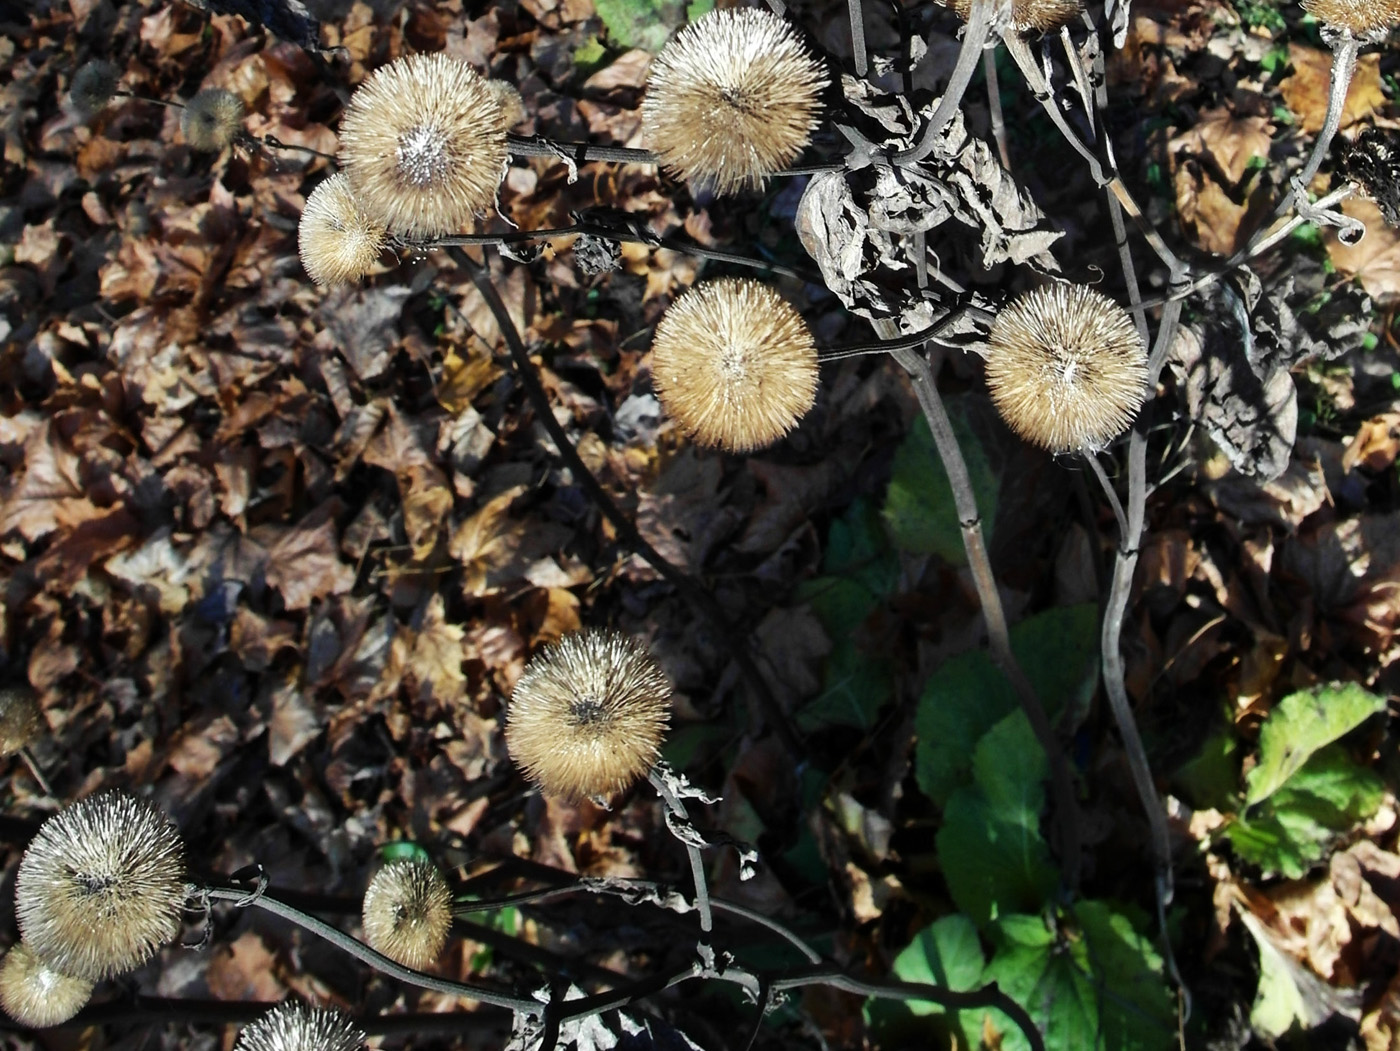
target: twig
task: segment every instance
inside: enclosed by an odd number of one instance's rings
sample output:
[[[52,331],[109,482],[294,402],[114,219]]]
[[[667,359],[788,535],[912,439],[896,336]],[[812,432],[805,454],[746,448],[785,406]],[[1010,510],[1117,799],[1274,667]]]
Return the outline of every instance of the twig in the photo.
[[[1010,172],[1011,166],[999,85],[999,78],[995,60],[996,54],[995,49],[984,49],[983,54],[983,65],[985,86],[987,90],[991,129],[1003,168]]]
[[[868,60],[863,19],[863,10],[861,0],[848,0],[848,9],[851,32],[854,70],[857,77],[862,79],[866,76],[868,65]]]
[[[680,834],[669,820],[668,826],[687,849],[696,895],[696,903],[702,932],[707,935],[713,930],[713,923],[706,876],[700,847],[693,837]],[[657,791],[668,811],[682,823],[681,829],[687,829],[691,824],[689,814],[683,802],[671,788],[664,774],[654,768],[648,772],[648,780]]]
[[[526,137],[508,134],[507,141],[509,152],[516,157],[552,157],[576,164],[598,161],[645,165],[656,165],[660,162],[656,155],[644,150],[579,142],[555,141],[540,135]]]
[[[972,0],[957,61],[941,98],[923,131],[919,142],[909,149],[897,153],[891,160],[893,166],[900,167],[917,163],[927,157],[933,151],[937,138],[956,113],[974,73],[981,53],[988,40],[997,0]]]

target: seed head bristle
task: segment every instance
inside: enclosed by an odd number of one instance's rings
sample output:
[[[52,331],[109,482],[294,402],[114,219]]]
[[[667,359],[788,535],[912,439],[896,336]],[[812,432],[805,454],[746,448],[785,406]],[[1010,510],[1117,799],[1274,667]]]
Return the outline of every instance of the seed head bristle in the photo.
[[[1010,29],[1018,34],[1045,33],[1055,31],[1078,16],[1084,8],[1083,0],[1014,0],[1011,10]],[[950,5],[961,19],[966,22],[970,16],[972,0],[951,0]]]
[[[1145,349],[1129,315],[1110,298],[1086,286],[1055,282],[1022,294],[998,312],[988,338],[986,377],[992,400],[1007,423],[1020,437],[1057,453],[1098,449],[1129,427],[1146,398],[1147,364]]]
[[[362,920],[366,939],[373,948],[405,966],[420,970],[437,960],[446,941],[452,920],[452,895],[444,877],[432,863],[422,859],[395,860],[381,869],[372,879],[364,897]]]
[[[669,723],[671,683],[644,645],[619,631],[586,630],[565,636],[534,655],[515,687],[507,710],[506,741],[510,755],[544,794],[573,801],[616,795],[653,767]]]
[[[355,282],[374,268],[386,243],[387,233],[384,227],[364,214],[344,173],[338,172],[325,178],[308,197],[297,229],[300,258],[307,273],[319,285],[328,287]]]
[[[787,168],[806,147],[818,123],[821,93],[829,81],[822,63],[812,55],[786,20],[763,9],[716,9],[683,29],[652,61],[642,111],[643,140],[678,177],[726,193],[761,187],[768,175]]]
[[[241,98],[229,91],[217,88],[201,90],[187,102],[181,116],[181,130],[191,149],[202,152],[218,152],[231,145],[242,128],[246,109]]]
[[[234,1051],[360,1051],[365,1045],[365,1034],[349,1019],[336,1010],[321,1008],[313,1008],[296,1001],[289,1000],[278,1004],[242,1030],[234,1046]]]
[[[34,690],[26,685],[0,689],[0,757],[11,755],[33,742],[47,727]]]
[[[50,967],[63,973],[94,981],[135,969],[178,933],[186,894],[182,839],[169,819],[158,807],[125,791],[111,791],[72,804],[45,821],[24,853],[16,880],[16,914],[24,943]]]
[[[69,97],[74,112],[85,120],[90,118],[106,106],[116,93],[120,78],[120,69],[112,63],[99,58],[86,63],[77,70],[70,85]]]
[[[1336,30],[1345,30],[1362,42],[1377,42],[1385,38],[1393,27],[1400,24],[1400,0],[1302,0],[1302,7],[1326,26]]]
[[[467,62],[442,53],[410,55],[377,70],[355,92],[341,122],[339,154],[343,169],[365,213],[395,233],[414,238],[430,238],[459,232],[492,204],[508,158],[506,132],[512,122],[498,94]]]
[[[753,279],[725,278],[696,284],[667,309],[656,329],[652,349],[653,383],[665,409],[695,441],[741,454],[771,444],[792,429],[815,401],[819,372],[816,344],[800,314],[773,289]]]
[[[0,1005],[11,1018],[23,1025],[35,1028],[45,1028],[61,1024],[71,1018],[89,1001],[93,988],[93,982],[54,971],[37,956],[21,941],[11,947],[0,962]]]

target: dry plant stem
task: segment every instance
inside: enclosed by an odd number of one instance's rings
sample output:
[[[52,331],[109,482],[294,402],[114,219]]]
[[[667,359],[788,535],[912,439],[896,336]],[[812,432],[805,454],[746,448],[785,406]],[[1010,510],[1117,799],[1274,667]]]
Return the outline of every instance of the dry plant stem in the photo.
[[[27,767],[31,775],[45,795],[52,798],[57,798],[51,786],[43,772],[36,758],[28,746],[22,746],[18,752],[20,757]]]
[[[937,139],[958,108],[976,69],[979,58],[988,40],[996,0],[972,0],[958,58],[943,94],[928,123],[924,128],[920,140],[914,147],[897,153],[891,160],[892,165],[898,167],[916,163],[928,156],[933,150]]]
[[[992,132],[1003,168],[1010,172],[1011,165],[1007,140],[995,58],[996,54],[995,49],[983,49],[983,66]]]
[[[896,350],[891,355],[909,374],[947,474],[959,517],[966,554],[984,616],[992,658],[1011,683],[1049,764],[1056,815],[1057,837],[1065,890],[1073,893],[1078,886],[1081,857],[1079,812],[1066,758],[1040,700],[1011,649],[1008,627],[985,545],[979,513],[967,468],[926,358],[915,350]],[[893,322],[875,321],[876,331],[883,336],[894,336]]]
[[[449,249],[453,257],[467,272],[500,328],[519,376],[536,413],[575,480],[585,490],[606,519],[615,527],[622,542],[633,550],[694,605],[720,635],[757,700],[761,715],[795,760],[805,761],[805,748],[754,663],[744,638],[731,627],[728,615],[705,589],[670,563],[645,540],[584,463],[555,416],[546,393],[531,363],[528,351],[487,270],[459,249]]]
[[[315,917],[264,894],[253,894],[245,887],[208,886],[199,889],[209,900],[230,901],[264,910],[285,919],[333,944],[338,948],[383,973],[407,984],[528,1014],[539,1014],[540,1003],[530,998],[516,997],[496,990],[470,984],[453,982],[402,966],[355,938]]]
[[[703,860],[700,848],[693,842],[682,839],[689,858],[696,895],[696,904],[702,932],[707,935],[713,930],[713,921]],[[685,825],[690,825],[690,818],[684,803],[671,789],[663,777],[654,769],[648,772],[648,780],[656,790],[667,808]]]
[[[855,75],[859,78],[864,78],[867,72],[868,60],[863,20],[863,9],[861,0],[848,0],[848,9],[851,31],[853,59]]]
[[[569,160],[576,164],[598,161],[645,165],[657,165],[659,159],[653,154],[644,150],[579,142],[558,142],[539,135],[526,137],[508,134],[507,141],[510,154],[517,157],[542,157]]]
[[[1121,537],[1125,537],[1128,532],[1128,525],[1123,507],[1111,482],[1099,461],[1096,453],[1091,450],[1085,450],[1084,457],[1098,480],[1114,513]]]
[[[1343,31],[1333,44],[1333,61],[1330,72],[1328,105],[1323,125],[1306,165],[1296,178],[1301,186],[1299,193],[1306,194],[1309,185],[1322,166],[1334,137],[1339,129],[1349,87],[1355,71],[1360,44],[1348,31]],[[1289,195],[1279,204],[1279,214],[1291,204],[1302,205],[1307,201],[1297,201],[1295,195]]]

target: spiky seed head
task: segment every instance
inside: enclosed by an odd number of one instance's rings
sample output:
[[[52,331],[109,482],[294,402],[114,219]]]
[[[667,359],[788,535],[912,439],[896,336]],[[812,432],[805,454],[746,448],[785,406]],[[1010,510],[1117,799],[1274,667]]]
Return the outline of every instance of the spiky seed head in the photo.
[[[26,685],[0,689],[0,757],[11,755],[32,742],[47,728],[34,690]]]
[[[89,1001],[94,982],[60,973],[47,966],[21,941],[11,947],[0,962],[0,1006],[15,1021],[32,1028],[45,1028],[61,1024],[71,1018]]]
[[[1078,16],[1084,8],[1083,0],[1014,0],[1011,10],[1010,28],[1018,34],[1045,33],[1055,31]],[[970,16],[972,0],[952,0],[950,5],[963,21],[967,21]]]
[[[1376,42],[1384,38],[1394,26],[1400,25],[1400,0],[1303,0],[1302,7],[1325,25],[1335,30],[1345,30],[1362,42]]]
[[[597,797],[609,797],[625,789],[655,764],[668,725],[671,688],[668,678],[646,648],[633,638],[616,630],[586,630],[567,635],[535,654],[516,684],[507,711],[506,742],[511,757],[544,794],[572,801]]]
[[[724,278],[696,284],[669,307],[656,328],[652,348],[653,383],[666,411],[695,441],[741,454],[770,444],[789,432],[815,401],[819,370],[815,341],[798,312],[770,287],[753,279]]]
[[[242,98],[229,91],[217,88],[201,90],[187,102],[181,116],[181,128],[187,143],[194,150],[204,152],[218,152],[232,144],[242,128],[246,111]]]
[[[154,804],[121,790],[96,795],[68,806],[45,821],[24,853],[16,880],[16,915],[23,940],[47,965],[66,974],[94,981],[135,969],[178,933],[186,894],[182,839],[168,817]]]
[[[444,877],[432,863],[422,858],[392,861],[375,874],[365,894],[363,905],[363,928],[368,944],[398,963],[420,970],[438,959],[443,949],[452,921],[452,895]]]
[[[502,119],[507,129],[520,123],[526,118],[526,111],[523,99],[518,90],[509,82],[487,79],[484,84],[496,100],[502,112]]]
[[[325,287],[353,283],[374,268],[386,243],[387,233],[383,225],[369,218],[361,209],[344,172],[338,172],[325,178],[308,197],[298,227],[299,256],[306,271],[318,285]]]
[[[71,82],[69,96],[73,111],[84,120],[88,119],[106,106],[116,93],[120,77],[120,69],[112,63],[101,59],[96,59],[86,63],[77,70]]]
[[[365,212],[394,232],[411,238],[428,238],[457,233],[493,203],[508,157],[506,134],[510,122],[497,94],[468,62],[443,53],[413,55],[376,70],[354,93],[340,125],[340,162]]]
[[[1010,427],[1024,439],[1057,453],[1099,449],[1129,426],[1146,399],[1147,361],[1144,346],[1128,313],[1108,297],[1086,286],[1055,282],[1021,294],[998,312],[989,334],[985,377],[993,402]]]
[[[296,1001],[289,1000],[278,1004],[242,1030],[234,1046],[234,1051],[359,1051],[364,1047],[365,1035],[352,1021],[336,1010],[321,1008],[313,1008]]]
[[[829,81],[822,63],[810,53],[788,21],[763,9],[716,9],[686,27],[652,60],[641,114],[644,141],[678,177],[727,193],[763,186],[766,176],[789,166],[806,147],[819,120],[821,93]]]

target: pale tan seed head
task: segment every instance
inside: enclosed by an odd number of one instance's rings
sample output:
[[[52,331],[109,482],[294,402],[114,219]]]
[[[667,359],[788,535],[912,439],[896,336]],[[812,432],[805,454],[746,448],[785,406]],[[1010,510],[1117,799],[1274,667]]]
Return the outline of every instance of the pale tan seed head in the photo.
[[[507,710],[506,741],[510,755],[544,794],[569,800],[614,796],[654,766],[669,722],[671,683],[642,643],[619,631],[586,630],[565,636],[534,655],[515,687]]]
[[[17,686],[0,689],[0,757],[11,755],[33,742],[48,728],[40,709],[37,695],[33,689],[27,686]]]
[[[187,102],[181,116],[181,129],[186,141],[193,150],[204,152],[218,152],[231,145],[242,130],[246,110],[241,98],[229,91],[217,88],[201,90]]]
[[[1325,25],[1338,30],[1346,30],[1359,40],[1373,42],[1384,38],[1394,26],[1400,25],[1400,0],[1303,0],[1302,7]]]
[[[73,111],[84,119],[88,119],[107,105],[117,92],[121,72],[116,65],[105,60],[96,59],[86,63],[77,70],[70,85],[69,96]]]
[[[1011,29],[1018,34],[1047,33],[1058,29],[1078,16],[1084,8],[1083,0],[1013,0],[1010,23]],[[963,21],[967,21],[970,15],[972,0],[953,0],[949,4]]]
[[[393,232],[411,238],[431,238],[460,232],[492,204],[508,158],[506,133],[511,121],[497,94],[467,62],[443,53],[411,55],[376,70],[354,93],[340,125],[340,161],[364,212]]]
[[[23,1025],[35,1028],[44,1028],[61,1024],[71,1018],[89,1001],[93,988],[93,982],[60,973],[47,966],[21,941],[11,947],[0,962],[0,1005],[11,1018]]]
[[[396,860],[381,868],[372,879],[364,897],[362,919],[366,939],[373,948],[405,966],[420,970],[438,959],[446,941],[452,920],[452,895],[444,877],[432,863],[423,859]]]
[[[807,145],[819,121],[821,93],[829,81],[822,63],[812,55],[786,20],[765,10],[747,8],[714,10],[683,29],[651,63],[642,110],[643,141],[680,178],[726,193],[763,186],[766,176],[789,167]]]
[[[697,442],[740,454],[771,444],[790,431],[814,403],[819,373],[815,341],[798,312],[770,287],[752,279],[724,278],[696,284],[669,307],[656,328],[652,348],[653,383],[666,412]]]
[[[1098,450],[1129,427],[1147,396],[1147,361],[1144,347],[1129,314],[1108,297],[1086,286],[1055,282],[1021,294],[999,311],[989,333],[985,375],[993,402],[1010,427],[1024,439],[1055,452]]]
[[[374,268],[386,243],[387,233],[383,225],[368,218],[361,209],[344,172],[336,172],[325,179],[309,195],[297,229],[300,258],[307,273],[319,285],[325,287],[354,283]]]
[[[23,940],[48,966],[73,976],[95,981],[135,969],[178,933],[185,896],[185,870],[181,837],[167,816],[153,804],[124,791],[111,791],[76,802],[44,821],[23,855],[16,881],[16,915]]]
[[[289,1000],[278,1004],[242,1030],[234,1046],[234,1051],[359,1051],[365,1046],[365,1035],[349,1018],[332,1009],[313,1008],[296,1001]]]

